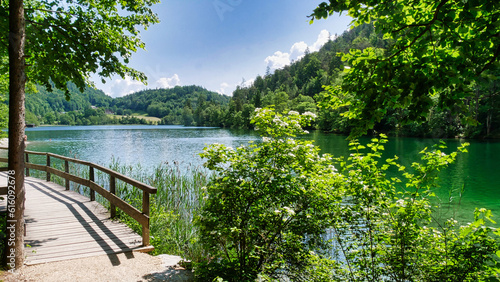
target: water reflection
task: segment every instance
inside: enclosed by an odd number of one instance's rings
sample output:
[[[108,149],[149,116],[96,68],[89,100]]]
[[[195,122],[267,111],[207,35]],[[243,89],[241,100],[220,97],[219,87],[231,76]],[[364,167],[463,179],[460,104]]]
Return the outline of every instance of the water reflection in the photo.
[[[174,126],[76,126],[70,126],[30,128],[26,130],[29,143],[28,150],[50,152],[106,165],[115,157],[121,164],[134,166],[140,164],[146,171],[161,163],[177,161],[183,164],[201,165],[202,161],[199,154],[207,144],[219,143],[234,147],[246,144],[250,141],[260,142],[260,138],[254,131]],[[443,173],[439,193],[443,201],[448,201],[448,190],[458,191],[465,187],[462,201],[458,197],[458,192],[453,195],[449,211],[454,214],[459,206],[468,212],[454,215],[458,219],[469,220],[475,207],[485,207],[493,210],[494,214],[500,215],[500,200],[498,196],[500,189],[500,173],[497,172],[500,155],[500,141],[483,141],[471,140],[468,154],[459,155],[458,160]],[[410,167],[412,162],[420,159],[419,152],[426,147],[430,148],[440,140],[432,139],[406,138],[389,138],[384,154],[385,159],[398,154],[402,165]],[[324,153],[329,153],[335,156],[349,156],[348,142],[344,136],[313,131],[312,133],[301,138],[314,140]],[[454,151],[464,141],[452,139],[446,141],[449,147],[446,152]],[[360,143],[367,143],[372,138],[361,138]]]

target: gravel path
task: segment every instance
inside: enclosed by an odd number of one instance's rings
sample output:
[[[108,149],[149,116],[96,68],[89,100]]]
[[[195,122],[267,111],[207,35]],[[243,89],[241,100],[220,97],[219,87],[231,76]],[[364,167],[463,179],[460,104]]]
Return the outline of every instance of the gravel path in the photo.
[[[152,281],[192,281],[192,273],[181,268],[177,264],[181,258],[176,256],[165,255],[153,256],[147,254],[136,252],[116,255],[113,260],[106,255],[65,261],[42,264],[31,266],[25,266],[13,274],[5,272],[0,279],[7,282],[34,281],[55,281],[86,281],[90,282],[113,281],[121,282]]]
[[[8,139],[6,138],[0,138],[0,147],[8,147]]]

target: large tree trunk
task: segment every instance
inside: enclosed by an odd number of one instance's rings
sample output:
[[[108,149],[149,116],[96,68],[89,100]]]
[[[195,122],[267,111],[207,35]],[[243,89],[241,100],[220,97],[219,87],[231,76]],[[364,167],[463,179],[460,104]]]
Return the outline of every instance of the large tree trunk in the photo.
[[[24,54],[25,46],[25,25],[23,0],[9,0],[9,44],[8,48],[9,54],[9,129],[8,133],[9,139],[9,152],[8,156],[9,160],[8,166],[14,177],[15,182],[14,186],[15,194],[15,211],[13,215],[9,212],[7,214],[7,228],[8,247],[7,257],[15,251],[15,265],[10,264],[8,265],[17,269],[22,266],[24,259],[24,202],[25,198],[24,179],[24,155],[25,145],[24,141],[25,117],[25,81],[26,83]],[[12,231],[14,231],[14,239],[10,240]]]

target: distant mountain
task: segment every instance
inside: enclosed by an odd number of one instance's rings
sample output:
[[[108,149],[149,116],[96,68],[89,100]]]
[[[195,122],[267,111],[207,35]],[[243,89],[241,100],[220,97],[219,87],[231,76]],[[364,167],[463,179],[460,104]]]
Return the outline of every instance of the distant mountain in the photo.
[[[230,98],[199,86],[179,86],[167,89],[153,89],[140,91],[123,97],[113,99],[99,90],[87,88],[83,93],[70,84],[71,100],[66,102],[64,92],[56,90],[50,93],[40,87],[37,94],[28,94],[26,99],[27,121],[31,123],[60,124],[102,124],[119,123],[126,124],[147,122],[141,117],[159,117],[160,123],[150,118],[148,123],[193,125],[194,126],[213,126],[233,128],[252,128],[250,121],[255,109],[259,107],[273,106],[279,112],[293,110],[301,112],[310,111],[316,113],[318,117],[313,127],[324,131],[340,133],[348,133],[351,128],[351,121],[342,114],[349,110],[345,107],[334,110],[316,107],[322,97],[323,85],[338,85],[342,80],[345,63],[338,54],[346,53],[353,49],[362,50],[369,47],[388,49],[392,42],[383,39],[382,35],[376,33],[372,25],[365,24],[346,31],[325,44],[318,52],[307,52],[301,59],[273,72],[268,70],[264,76],[257,76],[249,87],[237,87]],[[402,109],[388,110],[386,117],[375,126],[374,130],[395,135],[444,137],[457,136],[469,137],[492,136],[500,132],[500,120],[498,87],[496,83],[484,86],[485,95],[471,111],[475,112],[479,122],[477,126],[465,125],[448,111],[435,109],[424,123],[400,124],[399,120],[407,113]]]

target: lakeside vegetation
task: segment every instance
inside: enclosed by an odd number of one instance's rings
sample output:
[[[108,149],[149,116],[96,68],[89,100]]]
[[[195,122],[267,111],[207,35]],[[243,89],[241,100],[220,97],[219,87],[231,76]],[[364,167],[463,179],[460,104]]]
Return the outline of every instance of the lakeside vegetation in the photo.
[[[294,281],[480,281],[500,279],[500,229],[487,227],[493,222],[491,211],[475,208],[473,223],[459,223],[452,218],[440,218],[435,215],[440,207],[435,200],[439,172],[453,162],[458,154],[467,152],[467,142],[450,154],[444,154],[445,144],[438,144],[433,148],[425,148],[421,153],[421,160],[406,168],[398,163],[398,157],[384,160],[381,155],[388,138],[382,134],[365,146],[354,140],[349,144],[351,155],[346,158],[334,158],[327,154],[319,155],[319,149],[310,142],[294,137],[307,132],[301,128],[307,126],[315,115],[307,111],[302,115],[294,111],[280,113],[270,109],[257,109],[251,121],[258,129],[263,139],[262,143],[232,148],[217,144],[210,145],[201,156],[207,160],[205,165],[216,173],[207,187],[203,197],[207,199],[202,206],[196,222],[200,229],[200,238],[207,256],[197,263],[196,275],[204,282],[221,277],[226,281],[278,281],[285,278]],[[402,177],[389,177],[385,173],[391,166],[401,171]],[[324,236],[328,229],[332,237]]]
[[[121,164],[119,159],[112,159],[107,167],[117,172],[157,188],[157,194],[150,194],[150,226],[151,244],[155,247],[154,254],[166,254],[179,255],[187,259],[196,259],[202,254],[198,239],[196,227],[192,224],[193,219],[203,202],[202,187],[206,186],[210,178],[211,173],[205,168],[176,162],[159,164],[151,170],[146,171],[140,164],[133,166]],[[138,209],[142,210],[142,201],[143,191],[116,179],[116,195]],[[126,224],[139,234],[142,234],[142,226],[135,220],[117,208],[117,218]],[[83,166],[70,162],[69,173],[87,179],[90,171]],[[95,176],[95,182],[109,190],[109,179],[108,175],[97,170]],[[70,189],[85,196],[90,197],[90,191],[88,187],[71,182]],[[31,169],[30,175],[45,180],[45,172]],[[96,200],[105,207],[109,209],[109,201],[97,193]],[[58,176],[52,175],[50,180],[60,185],[65,185],[65,180]],[[64,163],[56,160],[51,163],[53,167],[64,170]],[[43,163],[44,159],[34,155],[30,162],[37,163]]]

